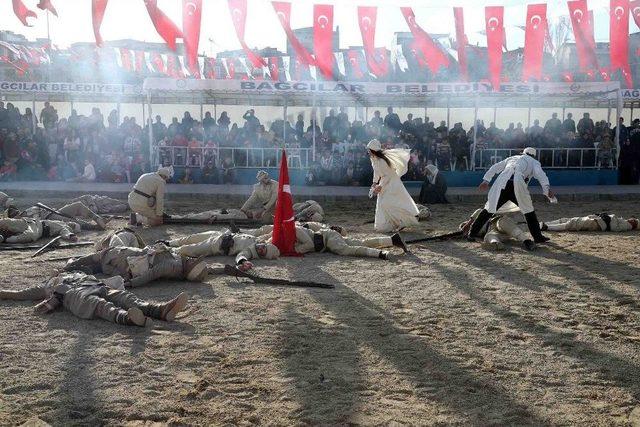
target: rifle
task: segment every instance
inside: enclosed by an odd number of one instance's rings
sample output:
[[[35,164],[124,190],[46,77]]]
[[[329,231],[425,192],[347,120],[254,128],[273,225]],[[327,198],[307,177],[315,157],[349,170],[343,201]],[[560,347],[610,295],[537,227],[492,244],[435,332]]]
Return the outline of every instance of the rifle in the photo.
[[[414,239],[405,241],[406,244],[410,244],[423,242],[434,241],[442,241],[451,239],[457,237],[462,237],[464,233],[463,229],[458,231],[447,233],[440,235],[431,236],[427,237]]]
[[[76,219],[70,215],[64,214],[39,202],[35,204],[37,205],[36,206],[47,211],[69,219]]]
[[[236,267],[228,264],[221,268],[210,268],[209,271],[213,273],[229,275],[236,278],[243,277],[247,278],[257,284],[272,285],[282,285],[317,288],[332,289],[336,286],[331,284],[327,284],[308,281],[294,281],[283,279],[266,278],[255,275],[240,270]]]
[[[41,249],[43,246],[32,244],[0,244],[0,251],[17,251],[26,250]],[[95,243],[86,241],[81,242],[76,242],[58,245],[55,249],[61,249],[72,248],[76,247],[91,246]]]
[[[240,219],[230,220],[227,219],[223,220],[218,219],[214,220],[208,219],[190,219],[184,218],[180,219],[176,218],[163,218],[163,224],[191,224],[214,225],[218,224],[222,225],[226,225],[234,223],[243,227],[258,226],[264,225],[262,223],[247,219],[247,220]]]
[[[33,258],[39,255],[44,252],[52,250],[60,244],[61,236],[57,236],[44,245],[34,253],[30,256]]]

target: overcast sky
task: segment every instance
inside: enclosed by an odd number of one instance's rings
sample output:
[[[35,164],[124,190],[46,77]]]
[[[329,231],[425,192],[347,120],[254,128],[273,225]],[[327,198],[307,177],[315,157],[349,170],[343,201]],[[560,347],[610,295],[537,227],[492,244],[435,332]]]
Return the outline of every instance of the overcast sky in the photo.
[[[485,36],[477,33],[485,28],[483,7],[489,5],[505,5],[505,23],[509,50],[520,47],[524,44],[524,32],[515,26],[524,25],[526,18],[526,2],[513,0],[484,2],[476,0],[412,0],[353,0],[345,1],[315,0],[294,0],[292,6],[292,27],[297,28],[311,26],[313,13],[312,8],[313,3],[334,4],[334,24],[340,27],[341,47],[360,46],[362,42],[357,22],[357,5],[378,5],[376,42],[377,46],[389,46],[394,32],[408,30],[398,6],[412,6],[419,24],[427,31],[433,33],[455,33],[452,6],[464,6],[465,29],[471,44],[487,45]],[[143,0],[110,0],[105,15],[101,32],[104,40],[131,39],[153,42],[161,42],[148,16]],[[51,0],[58,11],[59,17],[50,16],[50,31],[52,43],[62,48],[79,41],[94,41],[91,17],[91,0]],[[240,48],[231,20],[226,0],[203,0],[203,19],[199,51],[210,55],[220,51]],[[285,51],[286,37],[269,1],[263,0],[248,0],[248,16],[246,30],[246,38],[249,46],[260,48],[270,46]],[[27,6],[39,14],[31,28],[24,27],[13,13],[10,0],[0,1],[0,29],[22,33],[30,39],[47,36],[46,14],[36,8],[37,0],[23,0]],[[587,5],[594,11],[596,41],[608,41],[608,0],[589,0]],[[158,5],[181,27],[181,0],[158,0]],[[551,21],[567,13],[566,0],[549,0],[548,5],[548,16]],[[631,18],[630,32],[639,31]]]

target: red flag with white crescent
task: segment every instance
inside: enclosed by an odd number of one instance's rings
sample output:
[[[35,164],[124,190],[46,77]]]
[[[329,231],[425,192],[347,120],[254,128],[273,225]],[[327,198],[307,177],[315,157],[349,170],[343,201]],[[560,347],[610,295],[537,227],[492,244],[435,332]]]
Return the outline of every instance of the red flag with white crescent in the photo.
[[[384,58],[380,58],[380,53],[375,47],[375,38],[377,11],[377,7],[373,6],[358,6],[358,21],[363,43],[365,57],[369,70],[377,77],[382,77],[388,73],[388,67],[385,67]]]
[[[23,25],[28,27],[33,26],[28,23],[27,18],[32,17],[37,18],[36,13],[26,7],[22,1],[23,0],[12,0],[13,10],[16,16],[21,21]]]
[[[275,81],[279,81],[280,80],[279,71],[279,57],[270,57],[268,61],[268,67],[271,80]]]
[[[333,78],[333,67],[334,63],[333,46],[333,5],[315,4],[314,9],[313,42],[316,64],[325,78]]]
[[[97,46],[101,47],[103,45],[103,41],[102,37],[100,33],[100,29],[106,8],[107,6],[108,0],[92,0],[92,21],[94,34]]]
[[[619,69],[622,71],[625,82],[627,88],[633,88],[633,83],[630,72],[629,57],[629,0],[610,0],[610,71],[614,72]]]
[[[310,65],[314,65],[315,61],[310,53],[302,44],[292,30],[290,22],[291,8],[291,3],[287,2],[272,1],[272,4],[279,20],[293,48],[296,53],[296,57],[300,59],[303,64]]]
[[[249,47],[245,41],[245,31],[247,12],[247,0],[228,0],[228,4],[232,19],[238,39],[249,60],[250,60],[254,67],[262,67],[267,65],[266,61],[252,50]]]
[[[528,81],[529,78],[534,78],[540,82],[542,75],[542,68],[545,40],[547,32],[546,4],[531,4],[527,6],[527,20],[525,30],[525,40],[523,66],[522,77],[523,81]]]
[[[216,66],[215,62],[217,60],[214,58],[207,57],[205,60],[204,73],[204,77],[207,79],[215,79],[216,77],[215,68],[216,70]]]
[[[123,48],[119,48],[120,60],[120,67],[126,70],[127,71],[133,71],[133,65],[131,57],[131,52],[129,49]]]
[[[280,172],[278,182],[278,197],[276,202],[272,236],[272,243],[279,249],[281,256],[301,256],[295,252],[296,233],[295,226],[295,219],[293,207],[293,200],[291,192],[288,170],[286,153],[283,149],[280,167]]]
[[[502,62],[502,47],[504,43],[505,32],[503,24],[504,6],[487,6],[485,9],[485,14],[487,41],[487,49],[489,70],[490,80],[495,91],[500,89]]]
[[[429,34],[418,25],[412,8],[408,7],[400,7],[401,11],[411,31],[414,38],[414,43],[419,64],[426,63],[433,74],[437,73],[441,67],[447,67],[449,64],[449,59],[433,40]]]
[[[202,8],[202,0],[182,0],[183,34],[183,41],[185,45],[185,50],[188,68],[191,74],[195,75],[198,68],[197,58],[200,35]]]
[[[51,0],[40,0],[40,1],[37,6],[39,9],[43,10],[47,10],[57,17],[58,16],[57,11],[51,2]]]
[[[146,67],[145,62],[145,58],[144,51],[140,51],[136,50],[135,52],[134,50],[134,68],[137,73],[141,73],[145,71]]]
[[[349,62],[351,76],[355,79],[362,79],[364,75],[358,60],[358,52],[352,49],[347,52],[348,63]]]
[[[464,81],[468,81],[468,67],[466,51],[467,39],[464,29],[464,15],[462,7],[453,7],[456,33],[456,40],[458,57],[458,61],[460,69],[460,74]]]
[[[636,25],[636,26],[640,27],[640,0],[631,0],[629,3],[629,9],[630,13],[633,18]]]
[[[573,29],[580,68],[583,72],[590,70],[599,68],[595,52],[595,41],[593,33],[592,21],[593,21],[587,8],[587,0],[573,0],[567,2]]]
[[[176,50],[176,39],[184,37],[183,36],[182,32],[172,20],[157,7],[157,0],[145,0],[144,2],[150,18],[157,32],[166,43],[169,48],[174,51]]]

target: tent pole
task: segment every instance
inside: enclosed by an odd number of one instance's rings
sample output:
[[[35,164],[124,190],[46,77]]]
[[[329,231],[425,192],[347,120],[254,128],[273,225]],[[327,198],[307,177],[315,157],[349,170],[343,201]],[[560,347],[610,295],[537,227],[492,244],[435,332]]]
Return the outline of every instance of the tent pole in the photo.
[[[621,116],[623,107],[623,100],[621,95],[620,90],[617,90],[616,117],[616,128],[614,145],[616,148],[616,165],[617,169],[619,166],[620,146],[619,142],[620,134],[619,117]],[[610,106],[610,100],[609,103]]]
[[[120,100],[118,100],[117,105],[117,121],[116,126],[118,126],[120,125],[121,109],[121,104]]]
[[[633,104],[632,102],[630,109],[630,116],[629,121],[629,125],[630,127],[633,121],[633,111],[634,109]]]
[[[283,149],[286,145],[286,129],[287,109],[287,99],[283,98],[283,145]]]
[[[316,103],[315,90],[312,93],[312,109],[310,119],[310,121],[313,120],[312,124],[312,161],[315,162],[316,158],[316,124],[317,116],[316,107]],[[365,116],[367,116],[367,110],[365,106]],[[367,118],[365,117],[365,122]]]
[[[473,130],[473,146],[471,156],[471,170],[475,170],[475,165],[476,165],[475,161],[476,153],[477,138],[478,112],[478,94],[476,93],[474,101],[474,113]]]
[[[610,124],[611,122],[611,111],[612,113],[611,103],[612,102],[608,101],[607,122]]]
[[[447,128],[451,129],[450,120],[450,98],[448,95],[447,100]],[[425,112],[425,117],[426,115],[426,110]]]
[[[531,124],[531,97],[529,94],[528,99],[528,111],[527,124],[527,128],[530,128]]]
[[[498,126],[497,125],[496,123],[497,115],[497,108],[498,107],[494,106],[493,113],[493,121],[494,125]]]
[[[142,127],[146,126],[148,124],[146,119],[145,112],[145,103],[143,100],[142,105]]]
[[[566,109],[566,108],[563,104],[562,111],[562,117],[563,123],[566,118],[566,113],[565,115]]]
[[[37,118],[36,111],[36,94],[34,93],[32,101],[32,132],[35,136],[36,130],[36,122]]]

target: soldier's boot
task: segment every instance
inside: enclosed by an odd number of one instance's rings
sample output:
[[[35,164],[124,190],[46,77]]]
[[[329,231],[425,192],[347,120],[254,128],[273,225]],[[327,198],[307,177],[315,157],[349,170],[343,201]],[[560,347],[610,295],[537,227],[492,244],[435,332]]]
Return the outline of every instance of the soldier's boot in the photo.
[[[467,238],[468,240],[473,241],[477,238],[480,231],[487,221],[491,218],[492,214],[487,211],[486,209],[482,209],[482,210],[471,226]]]
[[[128,325],[144,327],[146,324],[147,319],[141,309],[136,307],[132,307],[126,311],[125,320],[128,323],[123,323]]]
[[[177,314],[185,309],[188,301],[188,295],[183,292],[173,299],[165,303],[148,303],[144,313],[150,317],[170,322],[174,320]]]
[[[184,275],[188,281],[200,282],[204,281],[208,273],[207,265],[204,261],[205,255],[200,257],[196,258],[183,257],[182,261],[183,265],[183,271]]]
[[[528,251],[532,251],[536,249],[536,246],[534,242],[530,239],[527,239],[523,241],[523,245],[526,250]]]
[[[391,236],[391,238],[393,246],[398,247],[402,249],[405,254],[409,251],[407,247],[400,234],[396,233]]]
[[[542,222],[540,224],[541,231],[547,231],[548,229],[548,225],[546,223]]]
[[[535,243],[544,243],[550,240],[549,238],[543,235],[540,228],[540,224],[538,221],[535,211],[528,213],[524,215],[530,232],[533,238]]]
[[[379,255],[378,256],[380,259],[390,261],[392,260],[392,256],[390,252],[388,251],[380,251]]]

